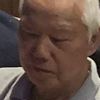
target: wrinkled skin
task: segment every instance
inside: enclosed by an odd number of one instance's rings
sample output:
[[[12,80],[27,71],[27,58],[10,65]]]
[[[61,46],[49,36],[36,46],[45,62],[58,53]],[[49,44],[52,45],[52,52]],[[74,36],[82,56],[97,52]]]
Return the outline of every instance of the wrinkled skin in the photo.
[[[81,19],[82,13],[82,9],[84,5],[84,0],[25,0],[25,2],[23,10],[21,17],[21,23],[19,35],[20,58],[23,67],[29,77],[29,78],[36,87],[38,97],[42,99],[39,100],[67,100],[77,92],[79,88],[80,88],[87,77],[88,76],[89,64],[87,57],[92,54],[95,50],[95,45],[93,49],[92,46],[95,43],[91,41],[89,43],[88,38],[88,34],[87,27],[82,23]]]

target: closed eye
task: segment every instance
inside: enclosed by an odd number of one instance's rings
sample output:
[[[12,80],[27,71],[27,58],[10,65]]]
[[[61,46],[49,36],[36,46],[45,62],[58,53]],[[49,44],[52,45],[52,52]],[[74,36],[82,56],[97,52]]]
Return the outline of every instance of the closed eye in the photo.
[[[29,36],[36,37],[40,36],[39,33],[36,33],[26,29],[22,28],[21,30],[22,32],[27,34]]]
[[[54,42],[64,42],[69,40],[66,38],[60,39],[62,38],[57,38],[51,37],[51,40]]]

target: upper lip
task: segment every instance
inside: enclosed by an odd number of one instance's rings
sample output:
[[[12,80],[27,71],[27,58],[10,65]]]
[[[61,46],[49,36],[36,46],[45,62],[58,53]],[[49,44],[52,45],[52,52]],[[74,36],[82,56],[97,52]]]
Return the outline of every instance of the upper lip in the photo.
[[[40,71],[47,73],[51,73],[54,74],[54,72],[50,70],[38,67],[34,67],[35,70],[39,72]]]

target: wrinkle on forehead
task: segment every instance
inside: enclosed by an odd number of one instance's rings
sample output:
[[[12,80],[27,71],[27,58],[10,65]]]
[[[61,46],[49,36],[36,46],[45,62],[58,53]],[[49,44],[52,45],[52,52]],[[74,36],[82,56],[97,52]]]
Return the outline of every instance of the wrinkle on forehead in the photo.
[[[84,5],[84,1],[86,0],[26,0],[25,2],[27,6],[28,4],[28,8],[31,8],[33,16],[40,16],[40,20],[42,18],[46,20],[47,17],[52,23],[52,21],[55,22],[59,23],[60,26],[64,25],[65,27],[67,23],[68,25],[68,21],[72,21],[72,22],[76,20],[77,22],[79,22],[77,21],[82,22],[81,20],[83,12]],[[63,20],[67,20],[64,22],[63,24]],[[28,12],[30,12],[29,10]],[[26,9],[27,11],[27,8]]]
[[[66,9],[71,9],[76,6],[73,5],[75,5],[82,11],[83,10],[84,2],[86,0],[25,0],[29,5],[37,8],[38,9],[43,9],[54,12],[60,12]]]
[[[84,8],[84,4],[85,0],[25,0],[25,5],[26,3],[27,7],[25,11],[25,14],[27,11],[28,15],[27,13],[28,16],[30,12],[33,14],[37,14],[39,16],[43,16],[41,15],[49,17],[50,16],[54,17],[55,16],[56,18],[60,18],[62,17],[68,20],[70,19],[71,20],[73,19],[74,20],[78,19],[81,20],[83,14]],[[28,11],[28,8],[32,9]]]

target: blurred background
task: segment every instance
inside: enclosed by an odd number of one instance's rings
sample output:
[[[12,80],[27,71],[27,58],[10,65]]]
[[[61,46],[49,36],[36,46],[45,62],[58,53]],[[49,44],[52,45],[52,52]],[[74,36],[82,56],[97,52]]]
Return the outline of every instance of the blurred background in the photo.
[[[0,0],[0,10],[6,11],[7,13],[17,17],[19,16],[18,11],[19,0]]]
[[[9,67],[13,66],[11,67],[16,66],[20,66],[19,57],[18,49],[17,40],[17,36],[19,25],[19,20],[14,17],[14,16],[19,17],[18,10],[19,0],[0,0],[0,67],[7,67],[11,66]]]

